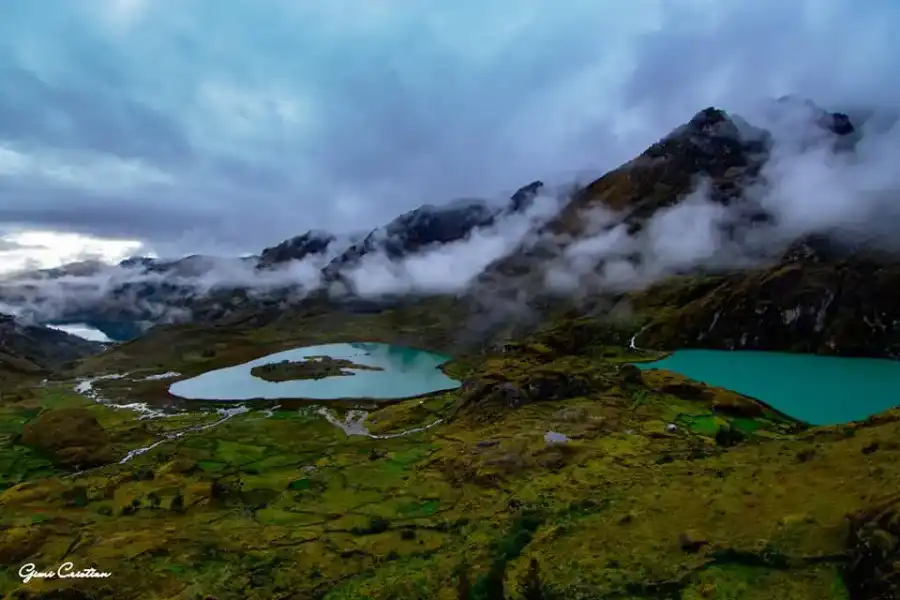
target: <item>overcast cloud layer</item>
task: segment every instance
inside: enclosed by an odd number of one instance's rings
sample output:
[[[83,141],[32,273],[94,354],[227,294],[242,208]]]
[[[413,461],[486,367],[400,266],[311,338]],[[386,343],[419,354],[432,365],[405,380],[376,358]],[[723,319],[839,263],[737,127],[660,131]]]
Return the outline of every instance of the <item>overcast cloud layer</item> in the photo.
[[[224,0],[4,0],[0,41],[0,234],[37,229],[140,241],[159,254],[254,252],[311,228],[343,232],[374,227],[411,208],[456,197],[504,195],[537,178],[560,182],[586,172],[600,173],[632,157],[707,104],[735,111],[764,97],[795,93],[831,109],[858,105],[900,107],[900,5],[894,0],[716,0],[569,0],[520,0],[481,2]],[[27,243],[0,242],[0,252],[27,252]]]

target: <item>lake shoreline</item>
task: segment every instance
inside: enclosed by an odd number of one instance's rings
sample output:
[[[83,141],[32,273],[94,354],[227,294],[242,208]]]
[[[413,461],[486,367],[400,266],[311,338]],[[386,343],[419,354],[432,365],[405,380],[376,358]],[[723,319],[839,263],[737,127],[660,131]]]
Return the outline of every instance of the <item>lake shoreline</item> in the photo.
[[[670,352],[662,359],[630,361],[640,369],[670,371],[713,387],[723,388],[754,399],[763,405],[794,420],[813,426],[829,426],[864,420],[873,415],[895,407],[899,404],[894,390],[900,388],[900,362],[889,359],[835,356],[752,350],[725,350],[683,349]]]
[[[336,343],[297,348],[279,352],[237,365],[214,370],[171,384],[168,389],[169,394],[180,400],[217,403],[271,400],[303,402],[369,402],[406,400],[446,392],[460,387],[461,383],[445,374],[441,368],[451,357],[413,348],[377,343]],[[325,377],[306,379],[288,379],[273,381],[253,376],[254,369],[286,361],[308,366],[311,358],[327,356],[331,362],[343,364],[346,375],[331,374]],[[346,364],[355,364],[361,368],[350,368]]]

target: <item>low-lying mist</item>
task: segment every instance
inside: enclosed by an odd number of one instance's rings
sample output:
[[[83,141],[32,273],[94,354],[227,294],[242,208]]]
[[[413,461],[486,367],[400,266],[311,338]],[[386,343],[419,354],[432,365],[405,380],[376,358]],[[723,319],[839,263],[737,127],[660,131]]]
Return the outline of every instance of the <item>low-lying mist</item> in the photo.
[[[348,293],[365,298],[412,294],[463,294],[475,290],[490,305],[494,289],[479,279],[484,271],[508,255],[540,247],[554,249],[542,259],[535,289],[514,289],[512,297],[520,300],[532,293],[578,296],[639,289],[674,274],[693,271],[749,268],[776,259],[788,245],[806,236],[823,234],[853,247],[864,245],[894,252],[900,241],[893,233],[900,222],[900,169],[900,126],[872,118],[856,126],[856,132],[839,137],[821,126],[822,111],[806,104],[767,103],[746,115],[747,121],[735,118],[729,133],[749,142],[763,130],[769,133],[767,160],[753,177],[741,182],[741,198],[723,204],[708,178],[697,177],[693,191],[680,201],[654,211],[637,229],[626,219],[628,213],[595,206],[580,215],[588,233],[572,239],[547,226],[576,193],[578,186],[543,187],[525,211],[499,212],[489,225],[474,228],[462,239],[428,247],[399,258],[378,247],[341,269],[341,286],[323,279],[322,270],[349,245],[345,239],[331,243],[326,251],[259,270],[254,258],[197,257],[186,267],[157,272],[136,267],[107,266],[90,275],[68,275],[54,278],[22,277],[0,284],[0,311],[43,322],[89,313],[102,304],[106,313],[155,323],[190,319],[196,301],[239,289],[248,297],[263,297],[276,291],[290,300],[300,300],[314,290],[326,289],[335,297]],[[513,311],[517,308],[505,304],[503,310]]]

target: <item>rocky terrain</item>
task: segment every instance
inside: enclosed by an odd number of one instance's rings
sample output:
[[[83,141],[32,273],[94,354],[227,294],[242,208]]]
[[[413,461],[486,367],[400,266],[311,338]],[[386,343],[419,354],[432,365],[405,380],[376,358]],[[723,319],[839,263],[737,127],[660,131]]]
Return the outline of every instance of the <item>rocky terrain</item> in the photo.
[[[284,361],[262,365],[252,369],[251,374],[267,381],[286,381],[302,379],[320,379],[337,376],[351,376],[355,374],[348,369],[357,370],[381,370],[381,368],[358,364],[346,359],[336,359],[325,356],[319,357],[309,357],[301,362]]]
[[[900,597],[900,501],[890,482],[900,479],[900,411],[889,411],[860,422],[813,428],[746,396],[633,364],[685,347],[768,349],[867,356],[895,356],[898,346],[896,289],[898,262],[891,254],[820,231],[785,240],[766,235],[780,224],[755,192],[768,186],[774,134],[710,107],[629,163],[590,183],[510,254],[489,267],[467,293],[384,299],[329,296],[327,289],[287,303],[288,296],[220,290],[229,300],[189,306],[194,322],[158,325],[136,339],[102,351],[7,319],[2,340],[19,358],[55,371],[44,385],[38,370],[5,382],[0,400],[0,565],[0,591],[14,599],[404,599],[885,600]],[[181,401],[166,392],[172,381],[301,345],[375,340],[453,355],[444,371],[464,384],[457,390],[395,403],[263,401],[240,405]],[[473,202],[413,211],[347,248],[336,250],[330,234],[310,233],[266,250],[248,262],[261,273],[319,254],[325,281],[341,282],[340,269],[378,251],[395,257],[457,239],[525,207],[542,185],[535,181],[495,211]],[[651,272],[654,219],[687,202],[700,187],[708,204],[725,208],[718,233],[748,262],[719,261]],[[813,126],[803,144],[826,144],[835,153],[853,153],[862,135],[850,116],[807,107]],[[16,570],[27,563],[49,570],[64,562],[109,573],[108,578],[22,580]],[[573,251],[611,232],[626,239],[625,252],[599,254],[573,270]],[[137,259],[117,268],[150,270],[187,269]],[[618,286],[609,272],[654,274]],[[547,284],[562,271],[574,276],[566,287]],[[27,349],[23,340],[42,341],[41,351]]]
[[[555,236],[542,238],[539,245],[527,245],[490,267],[481,277],[483,287],[494,290],[534,289],[537,296],[548,275],[566,261],[566,251],[597,232],[590,229],[592,210],[613,211],[615,217],[602,224],[608,230],[623,229],[640,241],[642,229],[651,218],[689,196],[699,179],[707,183],[709,201],[729,207],[726,220],[718,224],[725,241],[722,254],[735,247],[754,262],[739,268],[715,264],[673,271],[649,285],[605,295],[628,302],[631,308],[651,320],[639,339],[648,348],[691,347],[782,350],[854,356],[895,357],[900,339],[900,307],[892,291],[897,287],[898,255],[864,244],[853,244],[828,232],[815,232],[794,240],[764,238],[767,244],[754,246],[751,237],[777,226],[777,216],[766,211],[747,191],[766,184],[762,169],[768,157],[768,133],[760,130],[738,134],[749,127],[710,107],[634,160],[585,187],[546,228]],[[616,256],[589,265],[580,272],[579,288],[603,294],[602,286],[614,287],[601,273],[614,261],[639,271],[643,259],[638,245],[630,256]],[[846,115],[821,112],[814,122],[839,150],[846,152],[855,141],[856,131]]]

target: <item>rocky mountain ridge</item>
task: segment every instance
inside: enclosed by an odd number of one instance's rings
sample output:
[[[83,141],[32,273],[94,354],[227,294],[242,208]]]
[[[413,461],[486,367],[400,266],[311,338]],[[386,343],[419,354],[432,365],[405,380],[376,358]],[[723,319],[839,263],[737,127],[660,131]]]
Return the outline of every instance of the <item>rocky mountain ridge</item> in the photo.
[[[83,322],[94,325],[109,335],[126,330],[135,333],[157,323],[180,321],[188,317],[201,320],[214,320],[238,310],[250,308],[263,309],[282,306],[310,292],[299,283],[292,282],[290,274],[279,276],[279,272],[305,260],[319,266],[325,286],[343,281],[345,290],[353,288],[344,277],[346,270],[356,267],[365,256],[378,253],[395,260],[444,244],[463,239],[477,229],[489,227],[499,219],[527,210],[544,184],[536,180],[515,192],[504,206],[497,207],[480,200],[459,200],[443,206],[426,205],[401,215],[382,227],[376,228],[359,241],[342,248],[337,236],[327,232],[312,230],[263,250],[259,255],[236,258],[195,255],[173,260],[134,256],[113,266],[96,263],[87,268],[77,264],[19,274],[13,279],[0,282],[0,306],[25,307],[27,317],[39,322]],[[48,282],[58,285],[47,292],[41,284]]]
[[[895,320],[888,288],[893,282],[894,256],[862,253],[821,231],[801,239],[772,241],[763,234],[778,227],[778,217],[761,204],[757,195],[767,185],[765,169],[779,131],[755,126],[740,117],[709,106],[633,159],[573,193],[556,217],[527,236],[518,249],[489,266],[466,295],[470,298],[514,298],[540,304],[558,293],[549,282],[563,272],[570,277],[565,295],[602,296],[632,302],[649,322],[643,343],[663,347],[703,344],[729,348],[769,348],[874,355],[893,355]],[[136,257],[123,262],[118,269],[146,273],[148,281],[125,280],[87,306],[66,307],[68,316],[85,322],[150,324],[187,318],[212,324],[240,321],[287,310],[303,297],[305,306],[322,306],[352,300],[353,310],[374,311],[403,299],[357,299],[343,274],[374,253],[393,261],[462,238],[507,216],[525,211],[544,186],[537,180],[517,191],[503,208],[492,208],[479,201],[460,201],[444,207],[424,206],[401,216],[343,249],[335,235],[313,230],[239,261],[261,273],[274,273],[304,260],[320,266],[325,287],[311,294],[299,286],[279,285],[263,291],[244,284],[198,289],[197,281],[218,258],[192,257],[168,262]],[[723,261],[669,266],[667,271],[652,272],[660,251],[652,246],[656,218],[694,199],[702,192],[703,201],[725,210],[715,232],[722,240],[722,254],[738,250],[745,264],[737,265]],[[826,145],[834,152],[853,152],[862,134],[847,114],[828,111],[788,96],[774,103],[774,123],[803,132],[793,141],[801,148]],[[611,233],[626,241],[618,253],[591,257],[573,269],[572,252]],[[842,326],[827,335],[823,319],[820,305],[826,298],[835,322],[864,323],[852,339]],[[19,287],[19,295],[0,288],[0,301],[13,305],[26,299]],[[632,281],[613,281],[610,272],[632,273]],[[342,283],[343,297],[330,296],[334,283]],[[770,295],[778,299],[771,309],[763,306]],[[745,329],[734,334],[737,322]]]

